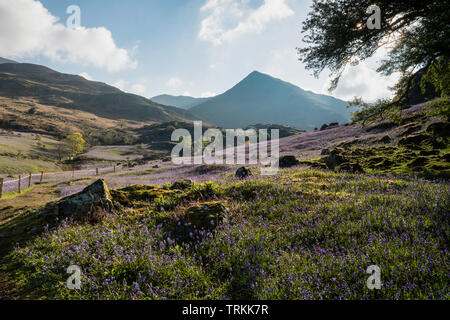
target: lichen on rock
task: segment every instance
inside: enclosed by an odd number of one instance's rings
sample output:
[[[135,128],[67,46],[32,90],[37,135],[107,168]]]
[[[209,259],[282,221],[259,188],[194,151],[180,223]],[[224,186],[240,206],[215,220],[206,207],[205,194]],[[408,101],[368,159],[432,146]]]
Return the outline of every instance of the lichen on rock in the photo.
[[[88,186],[80,192],[78,193],[64,198],[55,203],[50,203],[47,207],[47,209],[52,211],[51,215],[60,219],[72,219],[76,221],[91,222],[95,222],[99,220],[104,216],[105,212],[111,211],[113,207],[112,202],[112,197],[104,180],[101,179]]]

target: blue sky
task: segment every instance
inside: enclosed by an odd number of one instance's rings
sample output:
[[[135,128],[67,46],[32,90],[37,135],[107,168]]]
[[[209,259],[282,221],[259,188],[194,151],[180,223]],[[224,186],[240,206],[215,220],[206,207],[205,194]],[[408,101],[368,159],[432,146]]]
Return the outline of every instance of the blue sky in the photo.
[[[319,79],[315,79],[298,60],[295,47],[301,46],[301,24],[308,12],[312,1],[306,0],[174,0],[167,1],[143,0],[2,0],[0,4],[0,56],[24,62],[43,64],[61,72],[83,75],[87,78],[117,86],[123,90],[149,97],[164,93],[177,95],[208,96],[224,92],[255,69],[317,93],[326,93],[328,74],[324,72]],[[373,60],[349,69],[345,74],[341,84],[333,95],[340,98],[349,99],[354,96],[362,96],[370,101],[388,94],[387,87],[396,79],[381,79],[374,71],[377,63]],[[73,30],[67,29],[66,20],[71,15],[66,12],[69,5],[78,5],[81,10],[81,29]]]

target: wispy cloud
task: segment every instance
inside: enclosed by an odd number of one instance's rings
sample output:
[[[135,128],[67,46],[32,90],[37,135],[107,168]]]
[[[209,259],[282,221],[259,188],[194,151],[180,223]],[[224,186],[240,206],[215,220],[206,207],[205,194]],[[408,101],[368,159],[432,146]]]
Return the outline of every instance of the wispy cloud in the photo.
[[[88,73],[84,72],[83,72],[78,75],[86,79],[87,80],[88,80],[92,81],[93,79]]]
[[[250,7],[248,0],[208,0],[206,4],[200,9],[206,15],[201,24],[201,28],[198,36],[201,40],[210,42],[216,45],[219,45],[225,42],[230,42],[236,38],[245,34],[258,33],[262,31],[268,23],[286,18],[290,16],[294,15],[294,11],[285,3],[285,0],[264,0],[263,4],[256,8]]]
[[[213,97],[217,95],[217,93],[209,91],[205,91],[207,92],[202,92],[200,96],[202,98],[206,98]]]
[[[172,77],[166,82],[166,86],[172,88],[176,89],[179,88],[183,85],[183,82],[180,78],[176,77]]]
[[[334,96],[348,101],[353,99],[355,96],[362,97],[365,101],[372,102],[380,98],[385,98],[392,97],[393,93],[390,89],[399,79],[399,75],[394,74],[389,77],[385,77],[377,73],[375,69],[370,67],[368,63],[364,62],[360,62],[358,66],[352,66],[347,68],[342,75],[337,88],[333,93]],[[330,83],[329,80],[323,88],[324,93],[328,94],[327,89]]]
[[[147,97],[149,96],[147,86],[142,83],[131,83],[128,81],[121,79],[113,83],[113,86],[125,92],[130,93],[131,93],[142,96]]]
[[[125,49],[117,47],[109,30],[103,27],[95,28],[80,27],[75,29],[69,29],[47,10],[38,0],[0,0],[0,56],[13,57],[29,57],[42,55],[56,61],[68,63],[78,63],[84,65],[92,65],[99,68],[104,68],[111,72],[136,67],[137,62],[132,60],[129,52]]]

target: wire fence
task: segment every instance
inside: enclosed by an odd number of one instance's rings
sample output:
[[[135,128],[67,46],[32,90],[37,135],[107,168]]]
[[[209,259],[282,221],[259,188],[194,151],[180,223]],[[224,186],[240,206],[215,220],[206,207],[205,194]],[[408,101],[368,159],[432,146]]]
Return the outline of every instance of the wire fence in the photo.
[[[18,178],[0,178],[0,200],[3,194],[16,191],[19,192],[36,184],[40,184],[46,182],[56,182],[69,180],[86,177],[99,176],[123,169],[123,165],[118,165],[109,167],[67,171],[59,172],[42,172],[35,174],[18,175]]]

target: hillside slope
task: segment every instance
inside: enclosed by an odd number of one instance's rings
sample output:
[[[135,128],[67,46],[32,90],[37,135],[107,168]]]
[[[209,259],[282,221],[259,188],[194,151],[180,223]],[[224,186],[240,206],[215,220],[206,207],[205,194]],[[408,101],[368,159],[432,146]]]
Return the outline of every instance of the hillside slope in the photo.
[[[190,109],[193,114],[213,124],[226,128],[237,128],[259,123],[265,124],[270,123],[293,126],[301,129],[312,130],[316,127],[320,127],[324,123],[337,122],[344,123],[349,120],[349,114],[346,108],[347,103],[329,96],[316,94],[302,89],[289,83],[255,71],[235,86],[226,92]]]
[[[331,169],[337,171],[349,171],[372,174],[376,173],[406,175],[418,175],[428,178],[448,179],[450,175],[450,150],[448,145],[450,129],[450,123],[443,117],[430,116],[427,103],[410,107],[402,111],[402,118],[401,123],[396,123],[389,120],[380,120],[374,121],[365,126],[360,123],[348,124],[322,131],[309,132],[280,139],[280,151],[281,155],[294,154],[305,164],[309,164],[316,168]]]
[[[17,64],[6,63],[0,65],[0,96],[12,98],[27,97],[35,98],[42,104],[55,106],[61,108],[80,110],[92,113],[98,116],[110,119],[122,119],[140,121],[162,122],[176,120],[192,120],[196,118],[186,111],[178,108],[163,106],[137,95],[125,93],[116,88],[103,83],[90,81],[76,75],[63,74],[43,66],[23,63]]]

